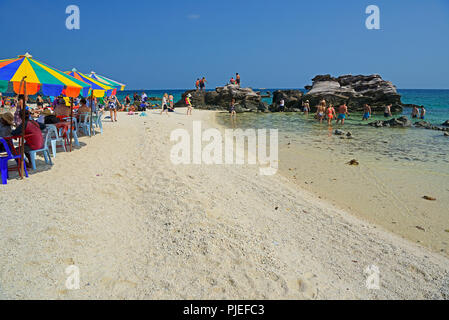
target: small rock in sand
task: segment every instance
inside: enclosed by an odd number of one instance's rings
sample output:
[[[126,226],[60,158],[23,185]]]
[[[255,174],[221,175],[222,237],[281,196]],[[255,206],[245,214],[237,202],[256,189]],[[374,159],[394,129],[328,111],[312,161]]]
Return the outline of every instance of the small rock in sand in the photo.
[[[423,199],[431,201],[435,201],[436,199],[436,198],[428,196],[424,195],[426,196],[423,196]]]
[[[359,165],[359,162],[355,159],[353,159],[348,162],[347,163],[347,164],[352,165]]]

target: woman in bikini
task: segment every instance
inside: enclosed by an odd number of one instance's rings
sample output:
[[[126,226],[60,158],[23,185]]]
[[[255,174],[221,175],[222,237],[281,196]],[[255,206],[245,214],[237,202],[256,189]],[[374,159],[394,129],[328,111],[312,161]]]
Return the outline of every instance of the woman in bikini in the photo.
[[[234,116],[234,118],[236,117],[235,104],[235,99],[233,98],[230,105],[231,120]]]
[[[335,110],[332,104],[330,104],[326,111],[328,124],[330,126],[332,125],[332,121],[334,117],[337,118]]]
[[[325,100],[322,100],[318,106],[317,109],[316,117],[319,121],[321,124],[323,120],[325,115],[326,108],[326,104]]]

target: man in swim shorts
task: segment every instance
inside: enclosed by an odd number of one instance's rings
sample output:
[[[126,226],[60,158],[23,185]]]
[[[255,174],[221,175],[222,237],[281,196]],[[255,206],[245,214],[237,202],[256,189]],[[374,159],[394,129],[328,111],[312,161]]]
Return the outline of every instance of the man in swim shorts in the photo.
[[[344,124],[347,115],[348,116],[349,116],[348,109],[346,105],[346,103],[342,103],[344,104],[339,107],[339,114],[337,120],[337,125],[340,121],[343,126]]]
[[[367,104],[365,104],[364,107],[364,113],[362,119],[362,121],[367,120],[371,117],[371,107]]]

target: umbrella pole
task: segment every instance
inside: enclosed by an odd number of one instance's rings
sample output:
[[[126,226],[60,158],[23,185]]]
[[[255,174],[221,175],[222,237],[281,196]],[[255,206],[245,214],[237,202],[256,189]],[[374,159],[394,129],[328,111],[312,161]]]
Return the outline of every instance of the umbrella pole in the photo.
[[[73,122],[73,97],[69,98],[71,99],[71,103],[70,118],[70,153],[72,150],[72,138]]]
[[[24,154],[24,145],[25,141],[24,141],[26,126],[26,84],[25,77],[24,76],[23,81],[24,89],[24,93],[22,97],[22,130],[20,142],[21,142],[21,150],[20,171],[20,176],[22,180],[24,177],[24,163],[25,159]],[[19,95],[21,91],[21,85],[19,89]]]
[[[92,112],[93,108],[93,88],[92,90],[90,100],[91,101],[90,106],[91,109],[90,114],[90,129],[89,134],[91,138],[92,136],[92,121],[93,121],[92,117],[93,111]]]

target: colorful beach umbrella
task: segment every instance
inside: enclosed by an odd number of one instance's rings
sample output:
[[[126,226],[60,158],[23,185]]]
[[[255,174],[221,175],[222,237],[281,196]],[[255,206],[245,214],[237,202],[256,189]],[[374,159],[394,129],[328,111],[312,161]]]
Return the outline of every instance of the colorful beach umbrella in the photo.
[[[106,96],[110,96],[114,91],[115,89],[112,87],[94,79],[78,71],[75,68],[71,70],[73,71],[66,71],[65,73],[77,79],[86,83],[91,86],[91,88],[93,91],[93,95],[98,98]]]
[[[124,84],[108,78],[104,76],[96,74],[96,73],[92,71],[90,75],[90,77],[98,81],[114,88],[118,90],[123,91],[126,85]]]
[[[40,93],[46,96],[58,96],[63,94],[69,97],[77,97],[80,95],[87,96],[91,87],[84,82],[70,76],[60,71],[32,58],[32,56],[27,53],[14,59],[0,60],[0,92],[8,92],[12,91],[18,94],[24,94],[24,87],[20,88],[20,82],[24,79],[26,83],[26,91],[28,95]]]

